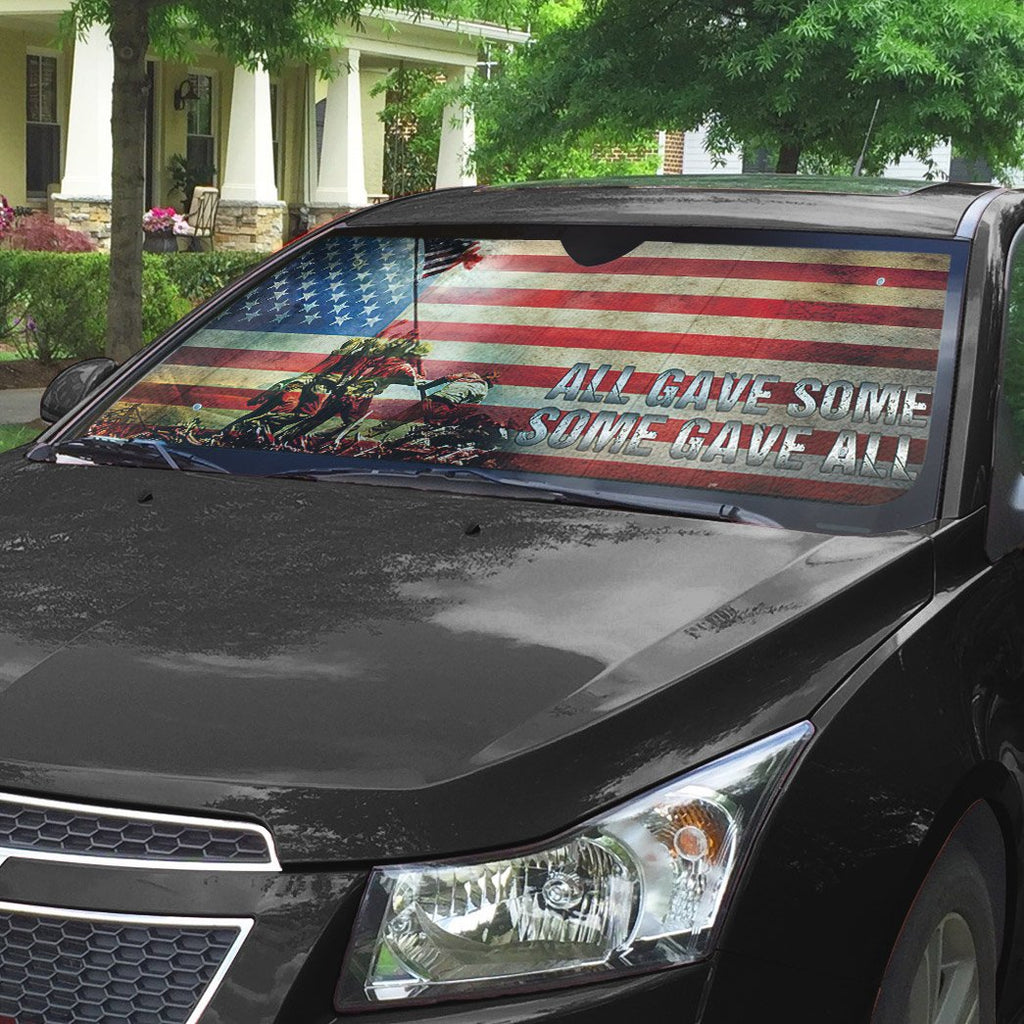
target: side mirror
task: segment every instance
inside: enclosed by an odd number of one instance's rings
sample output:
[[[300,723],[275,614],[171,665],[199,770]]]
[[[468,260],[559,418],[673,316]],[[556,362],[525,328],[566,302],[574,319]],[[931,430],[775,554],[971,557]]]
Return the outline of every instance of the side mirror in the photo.
[[[63,370],[50,382],[40,401],[40,416],[45,422],[52,423],[57,422],[73,409],[116,370],[118,364],[106,357],[97,357],[77,363]]]

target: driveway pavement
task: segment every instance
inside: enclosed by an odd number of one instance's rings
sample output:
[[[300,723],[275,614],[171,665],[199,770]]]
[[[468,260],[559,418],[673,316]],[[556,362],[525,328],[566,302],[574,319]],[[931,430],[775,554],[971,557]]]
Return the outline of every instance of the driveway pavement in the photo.
[[[39,403],[44,389],[30,388],[26,389],[0,389],[0,424],[20,424],[33,422],[39,419]]]

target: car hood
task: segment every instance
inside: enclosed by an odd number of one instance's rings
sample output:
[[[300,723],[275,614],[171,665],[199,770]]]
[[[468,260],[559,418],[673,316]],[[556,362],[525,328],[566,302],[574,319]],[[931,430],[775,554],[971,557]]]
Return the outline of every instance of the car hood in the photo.
[[[121,804],[255,817],[273,829],[283,860],[301,863],[429,856],[506,845],[541,837],[688,766],[805,717],[860,659],[930,596],[930,542],[921,534],[853,538],[537,502],[340,482],[277,481],[120,468],[34,464],[15,457],[0,464],[0,788]]]

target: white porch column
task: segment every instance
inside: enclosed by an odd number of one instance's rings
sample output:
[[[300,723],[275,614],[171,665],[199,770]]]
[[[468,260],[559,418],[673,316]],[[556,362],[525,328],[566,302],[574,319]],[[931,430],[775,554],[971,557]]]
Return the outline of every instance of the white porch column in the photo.
[[[318,182],[318,146],[317,131],[316,86],[317,78],[315,69],[309,67],[306,72],[304,85],[305,91],[304,109],[305,117],[305,156],[303,170],[302,204],[307,207],[313,204]]]
[[[236,67],[234,73],[225,167],[222,181],[221,196],[223,200],[259,204],[273,204],[279,202],[274,170],[272,124],[269,74],[261,69],[254,73],[242,67]]]
[[[435,186],[439,188],[477,184],[475,173],[468,171],[467,166],[475,145],[475,129],[472,108],[454,104],[444,108]],[[468,85],[475,71],[475,67],[461,67],[447,72],[448,82],[462,86]]]
[[[111,200],[112,154],[111,121],[113,70],[113,52],[109,38],[101,25],[94,25],[75,43],[64,171],[59,198]]]
[[[319,180],[314,199],[315,205],[354,208],[368,205],[364,167],[361,93],[359,75],[359,50],[347,49],[339,54],[339,74],[328,87]]]

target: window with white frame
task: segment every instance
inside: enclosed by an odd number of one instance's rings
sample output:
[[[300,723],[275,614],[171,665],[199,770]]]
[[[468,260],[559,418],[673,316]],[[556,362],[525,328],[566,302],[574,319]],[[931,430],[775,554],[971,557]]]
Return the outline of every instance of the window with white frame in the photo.
[[[30,53],[26,57],[26,192],[31,197],[45,197],[50,185],[58,181],[60,176],[61,131],[58,112],[58,62],[56,56]]]
[[[217,174],[214,105],[214,83],[212,75],[200,72],[191,72],[188,76],[195,98],[188,103],[187,114],[187,160],[190,179],[194,185],[213,185]]]

